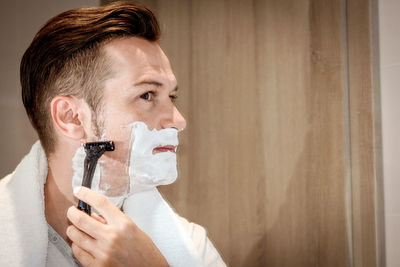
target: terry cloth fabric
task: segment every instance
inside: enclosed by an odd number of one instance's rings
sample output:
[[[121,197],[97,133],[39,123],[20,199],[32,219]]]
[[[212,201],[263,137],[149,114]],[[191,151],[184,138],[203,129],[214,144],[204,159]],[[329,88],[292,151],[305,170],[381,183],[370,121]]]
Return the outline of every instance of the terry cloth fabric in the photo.
[[[29,154],[23,159],[14,172],[1,180],[0,185],[0,234],[2,241],[0,247],[0,266],[45,266],[46,260],[48,241],[48,229],[44,211],[44,184],[46,180],[48,170],[46,157],[42,148],[38,141],[32,148]]]
[[[197,250],[182,226],[176,213],[170,207],[162,197],[156,188],[136,193],[126,199],[123,206],[123,210],[138,226],[142,231],[146,232],[157,246],[168,262],[172,266],[194,266],[192,267],[202,266],[202,262]]]
[[[47,256],[51,252],[48,248],[48,226],[45,218],[44,193],[44,185],[46,181],[48,170],[47,160],[39,140],[33,146],[30,152],[21,162],[13,173],[0,180],[0,236],[2,240],[0,247],[0,266],[46,266]],[[216,250],[208,239],[204,230],[201,226],[188,222],[178,216],[158,193],[157,188],[132,195],[124,206],[124,210],[138,225],[141,229],[151,237],[171,266],[226,266]]]

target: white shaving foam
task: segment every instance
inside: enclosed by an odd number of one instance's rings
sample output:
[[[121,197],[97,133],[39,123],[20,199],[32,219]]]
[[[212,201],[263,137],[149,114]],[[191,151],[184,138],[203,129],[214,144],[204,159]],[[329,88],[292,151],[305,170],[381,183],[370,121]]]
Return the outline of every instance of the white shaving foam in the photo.
[[[120,177],[106,177],[105,171],[103,171],[103,164],[111,164],[110,161],[102,160],[103,156],[98,161],[92,182],[91,189],[104,195],[117,207],[121,207],[125,198],[135,192],[151,189],[159,185],[164,185],[173,183],[177,177],[177,173],[176,154],[170,151],[153,154],[154,148],[171,145],[178,146],[178,130],[171,128],[159,130],[149,130],[147,126],[144,122],[135,122],[123,128],[130,130],[130,148],[129,157],[126,162],[126,169],[129,175],[129,187],[121,191],[120,195],[112,196],[108,193],[114,186],[109,182]],[[73,159],[73,168],[74,172],[72,180],[72,187],[74,188],[82,184],[84,168],[84,161],[86,154],[83,147],[77,149]]]
[[[153,188],[159,185],[164,185],[173,183],[177,177],[177,161],[176,154],[170,151],[153,154],[154,148],[169,145],[178,146],[178,129],[170,128],[159,130],[154,129],[150,131],[145,123],[141,122],[134,122],[132,125],[132,144],[129,162],[129,175],[131,179],[131,187],[130,191],[138,191],[149,188]]]
[[[92,190],[101,194],[107,197],[113,204],[119,208],[122,207],[123,201],[129,194],[124,194],[117,196],[109,196],[107,192],[112,186],[108,184],[103,185],[104,189],[100,189],[100,184],[102,173],[102,162],[103,161],[99,160],[96,167],[91,186]],[[78,148],[72,160],[73,164],[73,168],[74,172],[72,180],[72,185],[73,189],[82,185],[83,176],[84,170],[84,162],[86,155],[84,148],[82,147]]]

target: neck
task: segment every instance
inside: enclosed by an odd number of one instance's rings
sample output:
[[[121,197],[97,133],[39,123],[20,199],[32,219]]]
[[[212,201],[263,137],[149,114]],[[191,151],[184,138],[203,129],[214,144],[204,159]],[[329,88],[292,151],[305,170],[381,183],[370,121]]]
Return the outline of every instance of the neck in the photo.
[[[77,204],[77,200],[73,198],[72,189],[72,183],[71,181],[73,173],[72,166],[72,159],[73,153],[68,153],[67,151],[63,151],[60,155],[54,154],[49,159],[49,171],[46,183],[44,187],[45,203],[45,214],[48,224],[52,226],[55,231],[65,240],[70,243],[65,231],[69,225],[69,222],[66,215],[68,208]]]

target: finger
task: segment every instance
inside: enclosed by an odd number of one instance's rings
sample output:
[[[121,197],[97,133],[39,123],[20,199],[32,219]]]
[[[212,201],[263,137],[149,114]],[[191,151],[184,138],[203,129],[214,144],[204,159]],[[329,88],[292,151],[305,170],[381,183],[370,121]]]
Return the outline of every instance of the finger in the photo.
[[[91,206],[95,209],[105,218],[108,223],[118,223],[118,216],[122,212],[115,206],[104,196],[85,187],[81,187],[74,188],[74,195],[79,199],[85,202]]]
[[[77,260],[84,266],[90,266],[93,261],[94,261],[94,257],[89,253],[78,246],[74,243],[72,243],[71,248],[74,255]]]
[[[104,218],[103,216],[97,214],[92,212],[91,215],[91,217],[104,224],[107,224],[107,222]]]
[[[95,247],[96,246],[95,241],[92,237],[81,231],[76,227],[72,225],[70,225],[67,229],[66,233],[70,240],[82,249],[94,255],[96,250]]]
[[[97,239],[101,238],[101,237],[100,233],[104,231],[104,224],[93,218],[84,212],[78,209],[74,206],[71,206],[67,211],[67,217],[74,226],[75,226],[83,232],[91,236],[92,238]]]

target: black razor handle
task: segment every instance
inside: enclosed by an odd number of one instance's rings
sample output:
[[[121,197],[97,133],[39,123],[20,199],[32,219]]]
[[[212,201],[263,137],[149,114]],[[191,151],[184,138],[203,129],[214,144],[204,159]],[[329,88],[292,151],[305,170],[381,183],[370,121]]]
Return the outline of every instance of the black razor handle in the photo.
[[[102,142],[92,142],[84,144],[84,148],[86,153],[84,164],[84,171],[82,185],[86,187],[91,188],[91,186],[96,167],[98,160],[103,154],[106,151],[114,151],[115,147],[113,141],[106,141]],[[81,200],[79,200],[77,208],[84,211],[89,215],[91,215],[91,208],[88,204]]]

